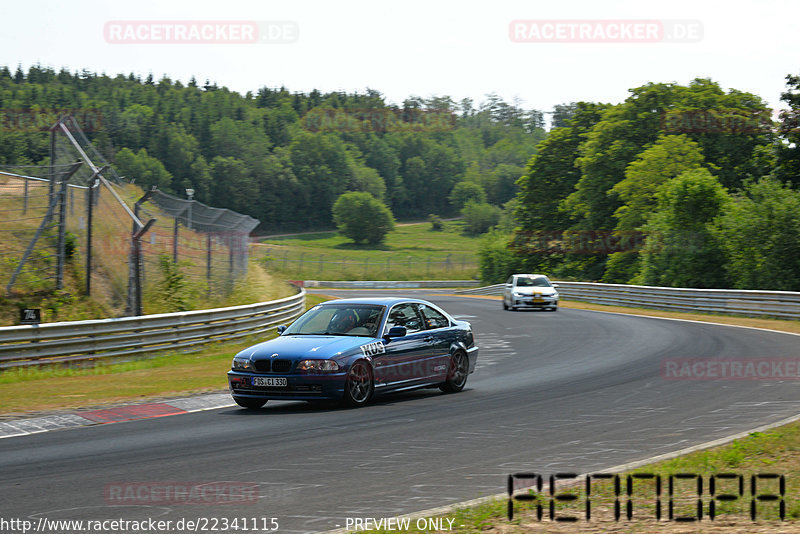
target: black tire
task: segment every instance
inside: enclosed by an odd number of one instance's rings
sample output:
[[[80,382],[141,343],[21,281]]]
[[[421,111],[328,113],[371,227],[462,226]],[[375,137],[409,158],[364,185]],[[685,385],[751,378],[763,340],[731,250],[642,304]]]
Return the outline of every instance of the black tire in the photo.
[[[556,307],[549,308],[549,311],[556,312],[558,309],[557,305]]]
[[[266,399],[251,398],[241,397],[233,397],[235,402],[240,406],[246,408],[255,410],[260,408],[267,403]]]
[[[505,301],[505,299],[503,299],[502,302],[503,310],[508,310],[509,308]]]
[[[360,407],[366,405],[371,398],[374,392],[374,381],[372,372],[368,363],[362,359],[352,364],[349,369],[344,389],[344,395],[342,399],[342,404],[347,407]]]
[[[442,391],[448,393],[455,393],[461,391],[465,386],[469,372],[469,361],[467,355],[462,351],[456,351],[451,358],[446,381],[439,386]]]

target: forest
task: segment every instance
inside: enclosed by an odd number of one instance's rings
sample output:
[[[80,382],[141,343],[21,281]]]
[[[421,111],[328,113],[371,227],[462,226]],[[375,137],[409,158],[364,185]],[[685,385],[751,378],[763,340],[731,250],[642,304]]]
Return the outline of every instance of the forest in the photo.
[[[468,233],[485,233],[479,253],[481,279],[499,283],[513,272],[544,272],[553,278],[680,287],[800,290],[800,76],[787,75],[782,110],[772,111],[758,95],[722,87],[713,80],[698,78],[687,84],[651,83],[632,89],[622,103],[575,102],[556,105],[547,123],[541,110],[527,110],[490,93],[482,103],[442,96],[409,97],[400,104],[389,103],[376,89],[353,93],[290,92],[287,88],[264,88],[243,95],[215,84],[128,76],[62,71],[36,66],[27,72],[0,67],[0,166],[48,163],[47,114],[68,109],[94,118],[86,134],[121,176],[180,196],[190,187],[199,201],[258,217],[260,234],[331,228],[333,203],[345,192],[365,192],[386,205],[397,220],[410,220],[463,215]]]
[[[0,165],[46,164],[48,159],[48,111],[54,120],[59,109],[72,112],[77,118],[92,117],[84,127],[87,136],[119,173],[145,188],[155,185],[162,191],[183,196],[186,188],[194,189],[196,200],[256,217],[262,222],[255,232],[261,234],[333,227],[331,209],[338,196],[347,191],[366,191],[387,205],[398,220],[425,219],[432,213],[441,216],[458,215],[448,198],[456,182],[473,179],[486,191],[486,202],[499,206],[513,198],[517,190],[516,182],[539,141],[546,137],[542,112],[524,109],[490,94],[480,105],[467,98],[457,103],[449,97],[408,97],[401,105],[389,104],[379,92],[369,89],[362,93],[293,93],[285,88],[264,88],[243,95],[208,82],[201,86],[192,78],[186,85],[172,79],[75,72],[33,66],[26,72],[0,67],[0,108],[3,114],[0,130]]]

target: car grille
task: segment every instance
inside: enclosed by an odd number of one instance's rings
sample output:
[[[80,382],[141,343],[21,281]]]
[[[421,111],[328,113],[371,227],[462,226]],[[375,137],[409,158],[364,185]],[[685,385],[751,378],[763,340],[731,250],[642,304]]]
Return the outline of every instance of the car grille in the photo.
[[[266,373],[286,373],[290,371],[291,367],[291,361],[279,359],[277,360],[257,360],[254,362],[254,366],[257,372]]]
[[[285,373],[289,371],[291,367],[291,361],[287,360],[274,360],[272,363],[272,372],[277,373]]]

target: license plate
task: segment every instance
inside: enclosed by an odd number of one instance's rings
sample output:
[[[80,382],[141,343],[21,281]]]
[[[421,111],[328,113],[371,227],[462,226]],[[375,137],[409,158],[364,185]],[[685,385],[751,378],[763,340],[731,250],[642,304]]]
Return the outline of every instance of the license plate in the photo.
[[[544,301],[544,299],[542,298],[535,298],[531,301],[534,303],[543,303]]]
[[[287,387],[287,378],[258,377],[252,377],[252,385],[258,387]]]

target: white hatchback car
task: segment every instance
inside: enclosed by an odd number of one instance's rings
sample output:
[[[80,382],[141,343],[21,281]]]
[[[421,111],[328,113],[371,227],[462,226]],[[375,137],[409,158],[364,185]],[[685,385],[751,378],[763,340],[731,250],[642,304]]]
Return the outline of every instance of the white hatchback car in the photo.
[[[515,274],[508,278],[503,291],[503,309],[532,308],[537,308],[556,311],[558,307],[558,300],[559,296],[556,290],[557,286],[552,284],[546,276],[534,274]]]

